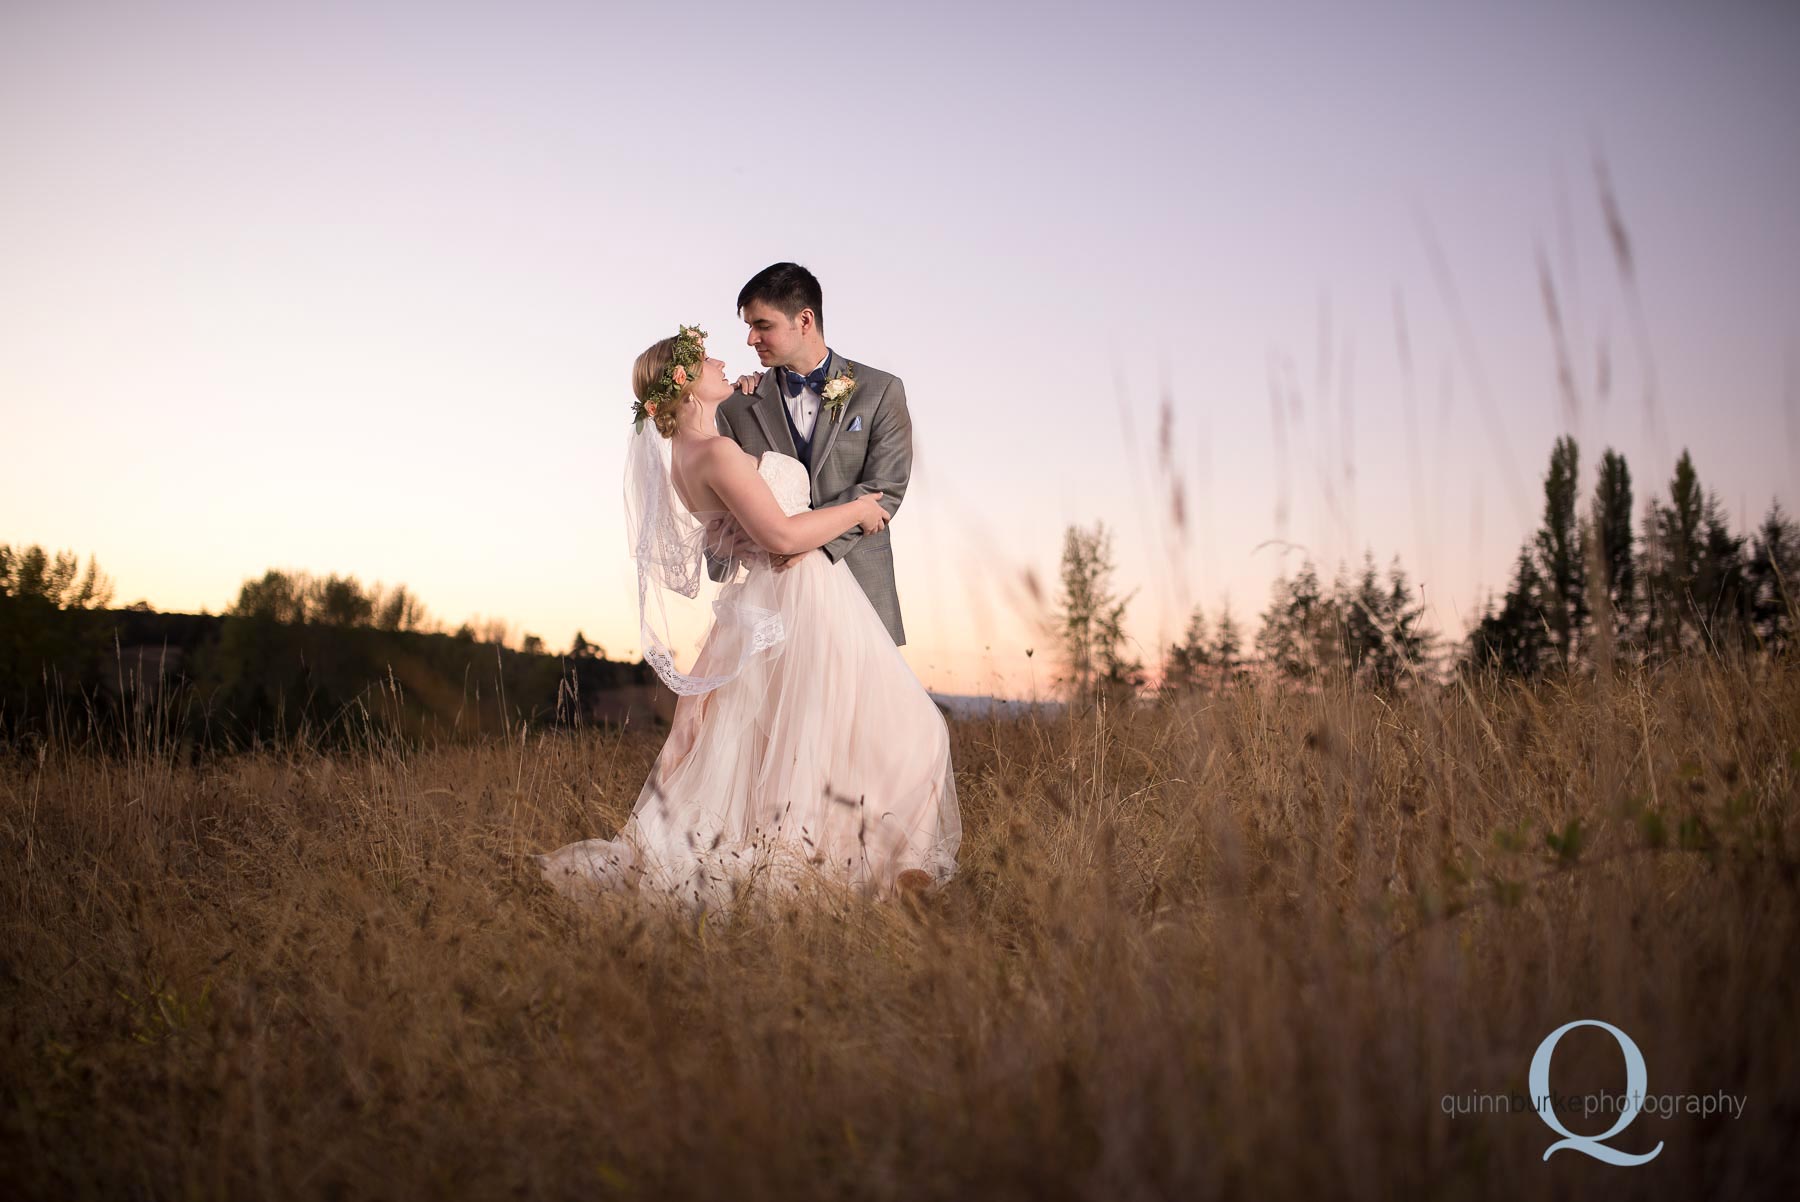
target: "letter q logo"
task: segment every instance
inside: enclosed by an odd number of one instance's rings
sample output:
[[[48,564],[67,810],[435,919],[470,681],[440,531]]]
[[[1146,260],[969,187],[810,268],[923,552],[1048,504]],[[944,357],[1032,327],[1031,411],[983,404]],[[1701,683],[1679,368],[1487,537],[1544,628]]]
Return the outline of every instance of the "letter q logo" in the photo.
[[[1529,1067],[1529,1086],[1534,1105],[1543,1121],[1564,1138],[1550,1146],[1544,1154],[1544,1159],[1565,1148],[1579,1151],[1604,1162],[1619,1166],[1638,1166],[1655,1158],[1665,1145],[1660,1141],[1651,1152],[1639,1155],[1628,1154],[1608,1146],[1603,1142],[1619,1134],[1633,1121],[1643,1106],[1647,1077],[1646,1063],[1637,1045],[1619,1028],[1600,1020],[1576,1020],[1559,1027],[1540,1043]],[[1561,1037],[1571,1029],[1583,1026],[1600,1027],[1613,1035],[1624,1054],[1627,1078],[1625,1103],[1612,1129],[1596,1136],[1574,1134],[1562,1125],[1553,1107],[1546,1104],[1551,1096],[1549,1076],[1552,1054]]]

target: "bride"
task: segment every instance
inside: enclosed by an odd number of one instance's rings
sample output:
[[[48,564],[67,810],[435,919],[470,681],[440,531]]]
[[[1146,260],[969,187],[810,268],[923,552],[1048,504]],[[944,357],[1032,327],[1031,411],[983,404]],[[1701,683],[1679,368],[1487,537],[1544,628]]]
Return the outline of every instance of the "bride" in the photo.
[[[789,455],[769,451],[757,460],[716,431],[716,410],[732,393],[722,361],[705,357],[703,330],[684,328],[645,350],[634,365],[635,427],[627,464],[627,526],[637,563],[643,656],[678,697],[669,735],[618,838],[583,840],[534,858],[553,887],[575,898],[611,891],[653,894],[705,912],[723,907],[748,890],[792,894],[806,881],[835,881],[874,898],[925,890],[953,875],[961,831],[945,721],[899,651],[845,561],[800,554],[855,528],[877,533],[888,519],[876,493],[812,511],[807,469]],[[670,648],[672,616],[701,602],[705,557],[733,554],[745,566],[719,588],[698,654],[684,670]],[[778,568],[770,556],[796,557]]]

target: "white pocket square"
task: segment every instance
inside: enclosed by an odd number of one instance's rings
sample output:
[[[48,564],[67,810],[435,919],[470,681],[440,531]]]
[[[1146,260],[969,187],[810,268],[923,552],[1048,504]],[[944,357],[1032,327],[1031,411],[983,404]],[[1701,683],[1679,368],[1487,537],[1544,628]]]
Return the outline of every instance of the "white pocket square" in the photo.
[[[855,432],[862,429],[862,421],[860,415],[856,415],[846,429],[846,433]]]

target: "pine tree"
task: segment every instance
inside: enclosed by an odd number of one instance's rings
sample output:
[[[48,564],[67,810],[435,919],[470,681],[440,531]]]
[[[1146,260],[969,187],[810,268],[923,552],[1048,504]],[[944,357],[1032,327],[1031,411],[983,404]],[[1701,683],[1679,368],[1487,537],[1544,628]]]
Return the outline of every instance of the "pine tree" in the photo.
[[[1424,627],[1425,605],[1414,598],[1405,573],[1396,555],[1389,572],[1389,590],[1385,615],[1387,623],[1389,653],[1393,656],[1395,681],[1410,666],[1420,666],[1431,649],[1432,639]]]
[[[1577,515],[1579,455],[1575,439],[1566,436],[1557,438],[1544,484],[1545,500],[1543,523],[1536,536],[1537,568],[1543,584],[1542,605],[1553,651],[1566,662],[1571,662],[1579,647],[1587,619],[1586,568]]]
[[[1625,458],[1609,448],[1602,456],[1591,511],[1591,527],[1596,541],[1600,580],[1612,614],[1614,642],[1622,642],[1634,627],[1637,614],[1637,585],[1631,512],[1633,501],[1630,473]]]
[[[1280,675],[1291,677],[1299,675],[1304,663],[1295,630],[1290,629],[1287,616],[1293,599],[1293,583],[1283,574],[1272,583],[1268,605],[1261,616],[1261,623],[1253,643],[1257,656],[1269,669]]]
[[[1475,667],[1497,670],[1508,675],[1534,677],[1541,671],[1550,645],[1540,603],[1543,584],[1538,572],[1532,545],[1528,542],[1519,552],[1513,579],[1497,613],[1490,607],[1470,634],[1468,658]]]
[[[1750,598],[1749,614],[1754,635],[1763,646],[1777,653],[1783,652],[1793,645],[1797,622],[1800,618],[1800,527],[1784,513],[1779,501],[1774,501],[1753,539],[1751,555],[1746,566],[1746,589]]]
[[[1365,561],[1353,592],[1343,581],[1336,587],[1338,605],[1343,617],[1343,642],[1348,667],[1352,675],[1372,682],[1384,680],[1389,676],[1389,656],[1385,647],[1386,599],[1373,560],[1372,552],[1365,551]]]
[[[1099,654],[1099,682],[1109,698],[1116,701],[1127,700],[1136,696],[1146,683],[1143,664],[1128,651],[1129,638],[1122,627],[1127,599],[1118,602],[1104,612],[1096,628]]]
[[[1123,618],[1130,597],[1119,598],[1113,593],[1111,533],[1099,522],[1091,530],[1076,526],[1066,528],[1062,563],[1062,595],[1048,632],[1061,650],[1070,700],[1079,706],[1090,702],[1102,688],[1119,694],[1133,692],[1142,684],[1142,666],[1127,654]]]
[[[1203,670],[1210,661],[1211,653],[1207,638],[1205,616],[1201,607],[1195,606],[1183,638],[1168,650],[1163,671],[1163,690],[1167,693],[1179,693],[1193,689],[1200,684]]]
[[[1732,644],[1742,644],[1749,636],[1751,599],[1746,581],[1743,537],[1732,533],[1723,507],[1716,494],[1709,493],[1703,509],[1703,533],[1700,562],[1695,584],[1695,602],[1708,649],[1717,652]]]
[[[1391,563],[1385,587],[1375,568],[1372,553],[1366,553],[1364,566],[1353,591],[1341,585],[1335,606],[1343,616],[1343,641],[1352,675],[1372,688],[1393,690],[1422,657],[1427,642],[1422,629],[1424,608],[1414,601],[1398,556]]]
[[[1222,683],[1230,683],[1239,675],[1241,668],[1242,635],[1227,603],[1221,614],[1209,652],[1209,658]]]
[[[1652,624],[1646,635],[1653,647],[1667,655],[1692,647],[1697,642],[1694,599],[1704,553],[1705,525],[1705,497],[1688,452],[1684,449],[1677,463],[1667,506],[1656,506],[1653,511],[1656,569],[1649,582],[1652,599]]]
[[[1341,626],[1335,601],[1324,592],[1314,566],[1308,559],[1291,581],[1280,577],[1272,587],[1271,600],[1256,639],[1258,654],[1278,674],[1301,681],[1336,666],[1342,659]]]

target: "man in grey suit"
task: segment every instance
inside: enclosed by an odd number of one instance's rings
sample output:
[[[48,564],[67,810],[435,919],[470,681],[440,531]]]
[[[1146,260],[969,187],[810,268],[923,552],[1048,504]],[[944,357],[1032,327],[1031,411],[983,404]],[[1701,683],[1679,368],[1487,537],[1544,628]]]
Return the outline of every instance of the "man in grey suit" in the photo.
[[[760,271],[741,289],[736,305],[749,330],[746,343],[756,350],[764,370],[759,381],[740,379],[741,391],[722,403],[717,414],[718,430],[756,457],[773,450],[796,458],[808,468],[813,508],[844,502],[864,493],[879,492],[890,521],[903,501],[912,461],[911,425],[902,381],[889,373],[840,356],[826,345],[823,333],[821,287],[812,273],[798,264],[782,262]],[[906,643],[894,578],[889,527],[869,536],[855,528],[819,549],[834,562],[844,559],[897,645]],[[736,565],[712,560],[709,567],[714,579],[724,579]],[[850,388],[840,407],[828,400],[843,389],[847,380]],[[776,556],[776,571],[799,558]]]

